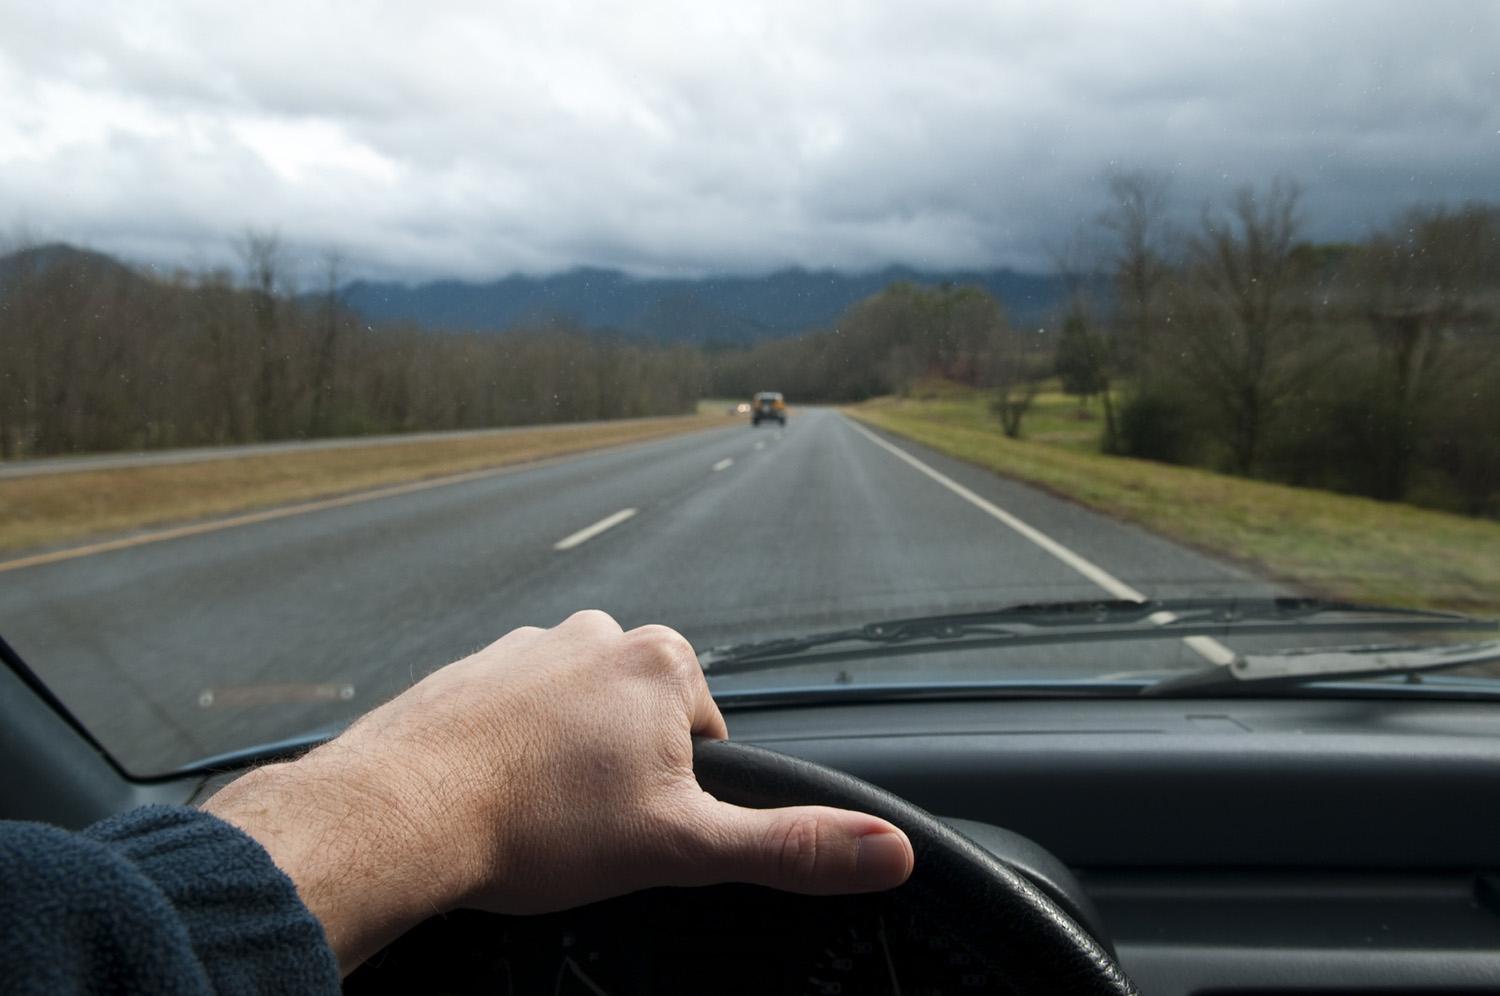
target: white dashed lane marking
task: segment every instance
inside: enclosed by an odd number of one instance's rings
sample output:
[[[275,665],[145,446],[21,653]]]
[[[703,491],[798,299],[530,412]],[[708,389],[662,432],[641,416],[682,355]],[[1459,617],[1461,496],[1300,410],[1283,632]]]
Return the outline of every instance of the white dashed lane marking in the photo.
[[[625,508],[554,543],[554,550],[562,551],[574,548],[634,516],[638,511],[634,508]]]

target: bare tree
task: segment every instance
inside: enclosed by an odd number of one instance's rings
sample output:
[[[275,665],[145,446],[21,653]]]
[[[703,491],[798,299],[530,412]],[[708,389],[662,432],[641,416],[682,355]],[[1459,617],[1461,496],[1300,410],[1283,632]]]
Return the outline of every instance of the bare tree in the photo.
[[[1246,186],[1235,194],[1227,214],[1205,209],[1201,233],[1190,242],[1193,258],[1186,295],[1192,301],[1182,312],[1173,338],[1175,361],[1224,418],[1231,470],[1247,474],[1254,468],[1274,406],[1297,385],[1299,337],[1308,324],[1301,278],[1293,253],[1299,229],[1298,203],[1300,192],[1296,185],[1278,178],[1263,195]]]
[[[323,435],[329,430],[326,424],[327,400],[333,389],[333,381],[339,334],[343,318],[339,297],[342,283],[343,258],[337,250],[328,250],[323,259],[323,290],[311,388],[312,394],[308,428],[308,435]]]
[[[1468,205],[1461,209],[1417,208],[1403,213],[1389,230],[1373,237],[1363,251],[1358,272],[1358,294],[1375,337],[1377,363],[1370,402],[1370,418],[1378,423],[1379,439],[1369,452],[1375,498],[1400,499],[1408,490],[1415,453],[1439,396],[1463,378],[1464,357],[1456,356],[1455,334],[1467,327],[1477,327],[1495,317],[1486,313],[1485,299],[1500,274],[1500,210],[1484,205]]]
[[[201,334],[205,385],[204,402],[194,417],[208,435],[205,441],[222,444],[244,442],[254,434],[254,413],[249,410],[251,401],[250,383],[259,377],[259,369],[249,370],[254,352],[244,317],[244,298],[227,269],[202,274],[186,306],[187,318]]]
[[[30,239],[21,232],[0,236],[0,257],[7,261],[0,273],[0,460],[12,459],[25,450],[24,438],[27,424],[27,401],[28,373],[31,366],[29,344],[23,328],[24,319],[19,295],[23,284],[22,260],[21,251],[30,244]]]
[[[1099,395],[1105,423],[1101,443],[1104,453],[1117,453],[1120,449],[1114,394],[1115,368],[1119,360],[1117,343],[1093,319],[1095,307],[1090,290],[1090,276],[1098,272],[1100,250],[1081,228],[1064,245],[1048,249],[1057,273],[1061,276],[1068,291],[1068,299],[1054,355],[1054,370],[1062,378],[1064,390],[1078,395],[1083,406],[1091,395]]]
[[[1127,367],[1135,371],[1149,361],[1153,344],[1159,294],[1170,273],[1173,235],[1168,219],[1170,179],[1166,174],[1137,170],[1111,172],[1107,178],[1109,206],[1098,218],[1099,224],[1111,234],[1114,245],[1109,261],[1115,284],[1122,337],[1127,347],[1121,357]]]
[[[997,417],[1006,436],[1012,439],[1020,438],[1024,419],[1039,392],[1047,373],[1047,365],[1029,349],[1022,333],[1003,324],[991,334],[986,379],[993,392],[990,408]]]
[[[238,248],[245,266],[258,350],[258,370],[253,406],[257,436],[262,439],[276,438],[282,434],[285,413],[288,359],[280,333],[278,293],[280,289],[282,266],[279,239],[275,232],[251,230],[246,232]]]

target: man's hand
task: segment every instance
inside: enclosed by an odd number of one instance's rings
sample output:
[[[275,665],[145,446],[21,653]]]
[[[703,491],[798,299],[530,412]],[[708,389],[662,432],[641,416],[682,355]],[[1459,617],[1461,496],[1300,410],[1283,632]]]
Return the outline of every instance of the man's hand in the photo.
[[[724,738],[728,734],[689,643],[670,629],[650,626],[624,633],[608,614],[580,611],[553,629],[520,628],[464,660],[445,667],[358,721],[342,735],[294,762],[257,769],[217,793],[204,808],[258,838],[322,922],[345,972],[425,917],[460,906],[522,914],[563,908],[651,886],[749,882],[805,893],[861,892],[892,888],[907,879],[914,861],[910,844],[898,828],[872,816],[822,807],[750,810],[718,802],[699,788],[692,772],[692,735]]]

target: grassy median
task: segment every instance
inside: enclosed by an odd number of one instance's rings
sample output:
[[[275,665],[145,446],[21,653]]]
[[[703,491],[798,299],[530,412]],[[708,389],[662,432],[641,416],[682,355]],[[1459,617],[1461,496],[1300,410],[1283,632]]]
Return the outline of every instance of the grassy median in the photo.
[[[725,415],[700,415],[541,427],[440,440],[268,454],[180,464],[57,473],[0,480],[0,552],[62,545],[111,534],[229,515],[427,479],[483,470],[727,425]]]
[[[1004,475],[1024,481],[1207,552],[1238,561],[1263,574],[1327,596],[1500,615],[1500,523],[1346,495],[1243,479],[1202,470],[1103,455],[1097,451],[1098,425],[1075,401],[1056,394],[1043,395],[1021,441],[1005,438],[983,395],[947,390],[920,399],[881,399],[846,409],[851,416]]]

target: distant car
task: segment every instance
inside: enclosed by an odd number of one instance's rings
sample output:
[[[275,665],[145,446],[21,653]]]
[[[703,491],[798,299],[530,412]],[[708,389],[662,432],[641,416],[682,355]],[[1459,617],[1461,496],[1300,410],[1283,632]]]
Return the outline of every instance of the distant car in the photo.
[[[784,426],[787,418],[785,401],[782,394],[778,392],[762,392],[755,395],[750,408],[752,427],[757,426],[763,421],[775,421]]]
[[[751,406],[749,403],[741,402],[734,407],[731,411],[731,414],[740,415],[744,415],[749,414],[751,410]]]

